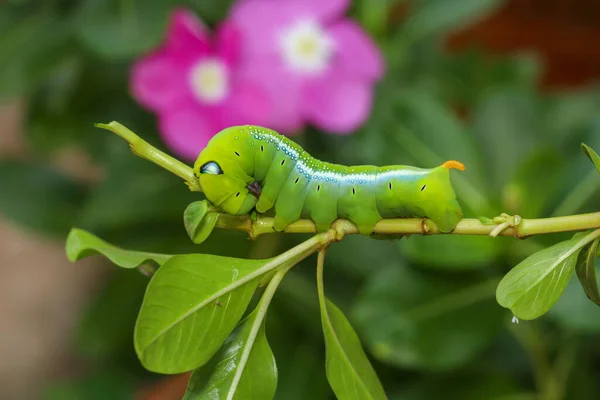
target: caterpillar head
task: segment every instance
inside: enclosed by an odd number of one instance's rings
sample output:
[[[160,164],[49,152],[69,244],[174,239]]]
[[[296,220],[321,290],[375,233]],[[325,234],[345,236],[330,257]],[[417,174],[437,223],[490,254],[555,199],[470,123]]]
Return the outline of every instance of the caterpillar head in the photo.
[[[431,173],[419,180],[418,188],[423,211],[425,215],[435,223],[441,232],[449,232],[453,230],[461,219],[463,215],[461,207],[457,200],[455,192],[450,181],[450,169],[455,169],[464,170],[465,168],[463,164],[457,161],[447,161],[439,167],[432,169]]]
[[[243,154],[241,149],[236,149],[241,145],[238,141],[234,143],[230,141],[227,135],[222,135],[223,131],[212,139],[200,154],[194,165],[194,172],[207,199],[213,204],[227,214],[236,215],[242,215],[248,213],[255,205],[260,194],[260,187],[244,169],[240,157],[234,154]]]

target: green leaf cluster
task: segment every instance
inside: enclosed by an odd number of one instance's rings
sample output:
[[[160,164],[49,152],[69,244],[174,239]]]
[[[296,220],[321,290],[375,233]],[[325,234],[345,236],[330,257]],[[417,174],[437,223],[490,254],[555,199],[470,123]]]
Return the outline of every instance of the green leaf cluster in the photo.
[[[334,239],[334,233],[320,234],[272,259],[243,259],[204,254],[186,254],[170,255],[124,250],[108,243],[86,231],[73,229],[68,238],[66,248],[69,259],[75,261],[87,256],[101,254],[120,267],[128,269],[139,267],[150,261],[158,265],[146,289],[136,322],[133,336],[136,353],[143,367],[156,373],[171,374],[193,371],[184,399],[264,399],[273,398],[277,387],[278,371],[273,353],[267,340],[265,329],[267,309],[280,282],[290,268]],[[380,399],[387,398],[376,374],[361,346],[358,336],[340,309],[324,296],[322,285],[323,257],[319,254],[320,288],[319,293],[324,336],[327,349],[326,370],[331,386],[339,399],[367,398]],[[201,220],[206,218],[206,205],[194,203],[188,209],[185,220],[191,240],[197,240],[197,231],[191,227],[201,226]],[[266,277],[268,282],[254,310],[248,312],[249,306],[259,287]]]

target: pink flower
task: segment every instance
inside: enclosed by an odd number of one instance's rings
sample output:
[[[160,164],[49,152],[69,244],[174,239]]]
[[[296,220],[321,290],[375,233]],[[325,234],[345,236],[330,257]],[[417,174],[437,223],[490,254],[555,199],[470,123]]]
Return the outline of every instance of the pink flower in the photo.
[[[211,137],[225,127],[242,124],[265,124],[270,108],[266,95],[251,77],[243,76],[238,73],[239,58],[241,50],[239,33],[232,25],[222,24],[212,39],[206,27],[188,11],[178,9],[173,14],[164,45],[136,63],[131,72],[131,94],[144,106],[158,115],[160,131],[167,146],[181,156],[191,160],[195,159]]]
[[[248,79],[260,83],[269,94],[273,104],[273,115],[268,119],[269,127],[285,133],[292,133],[307,122],[313,123],[330,132],[340,134],[350,133],[367,119],[371,109],[374,83],[383,75],[383,62],[379,49],[357,24],[343,16],[350,0],[241,0],[232,7],[229,22],[239,28],[243,42],[242,65],[240,73]]]

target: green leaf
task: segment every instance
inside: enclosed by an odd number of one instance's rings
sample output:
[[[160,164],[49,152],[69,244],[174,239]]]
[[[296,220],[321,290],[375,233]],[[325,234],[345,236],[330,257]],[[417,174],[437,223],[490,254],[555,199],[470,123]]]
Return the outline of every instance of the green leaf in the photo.
[[[208,212],[208,202],[204,200],[202,201],[197,201],[190,204],[186,209],[184,213],[184,223],[187,233],[194,243],[198,244],[202,243],[207,239],[214,229],[219,215],[217,212]]]
[[[488,347],[502,328],[502,310],[493,299],[497,280],[478,280],[463,274],[443,274],[395,265],[382,269],[371,277],[358,300],[352,314],[367,344],[377,359],[394,366],[446,371],[466,364]],[[468,340],[464,339],[468,331]]]
[[[321,315],[326,347],[326,373],[330,384],[338,400],[355,399],[359,400],[370,399],[388,399],[377,375],[362,348],[359,338],[347,319],[339,308],[328,299],[320,296]]]
[[[582,143],[581,146],[584,153],[593,163],[597,170],[600,172],[600,156],[590,147],[584,143]]]
[[[77,19],[76,32],[80,40],[89,48],[105,58],[112,59],[127,59],[132,58],[152,49],[163,37],[173,3],[169,1],[159,0],[142,1],[138,0],[84,0],[81,5]]]
[[[243,320],[229,337],[211,362],[197,370],[191,375],[186,393],[183,400],[218,399],[245,400],[268,400],[273,398],[276,390],[278,374],[275,359],[266,338],[264,321],[257,321],[257,308]],[[242,364],[242,354],[247,347],[252,347],[246,363]],[[261,324],[257,334],[252,336],[252,328],[257,322]],[[240,368],[244,368],[240,378],[236,381],[234,377]]]
[[[430,36],[446,34],[458,28],[464,29],[466,25],[475,23],[482,18],[496,10],[499,6],[503,4],[505,0],[462,0],[458,2],[451,0],[422,0],[417,2],[409,17],[404,25],[404,34],[408,36],[412,40],[419,40]]]
[[[81,207],[87,196],[87,188],[73,179],[46,165],[30,162],[0,160],[0,212],[9,219],[45,234],[64,237],[76,223]]]
[[[96,236],[86,231],[74,227],[69,234],[66,241],[66,253],[69,260],[73,262],[92,255],[100,254],[105,256],[112,262],[120,267],[129,269],[136,268],[150,261],[154,262],[159,265],[162,265],[170,259],[172,255],[135,251],[121,249],[104,241]]]
[[[599,234],[600,230],[589,234],[576,234],[572,239],[561,242],[531,255],[506,274],[498,286],[496,296],[498,303],[502,306],[510,309],[516,317],[526,320],[534,319],[544,314],[553,306],[564,291],[573,273],[581,249]]]
[[[190,371],[206,363],[216,352],[234,328],[246,309],[259,282],[260,275],[248,276],[269,260],[247,260],[203,254],[176,255],[165,263],[154,275],[148,286],[136,325],[134,339],[136,351],[144,367],[154,372],[171,374]]]
[[[597,252],[599,248],[600,238],[596,238],[594,241],[583,247],[578,258],[576,266],[576,274],[587,297],[596,304],[600,305],[600,296],[596,274],[596,270],[595,266],[596,262]]]

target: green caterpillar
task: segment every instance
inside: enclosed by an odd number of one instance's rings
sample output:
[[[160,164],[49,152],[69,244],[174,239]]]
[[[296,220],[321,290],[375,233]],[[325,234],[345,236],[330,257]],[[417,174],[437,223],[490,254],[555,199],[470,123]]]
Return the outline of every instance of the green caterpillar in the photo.
[[[462,217],[462,211],[450,182],[449,172],[451,168],[464,170],[463,164],[457,161],[448,161],[436,168],[424,169],[408,166],[343,166],[316,160],[294,142],[272,130],[255,126],[235,126],[223,130],[212,138],[195,162],[194,171],[208,200],[224,212],[233,215],[243,215],[255,208],[258,213],[265,213],[274,208],[274,229],[281,232],[291,223],[301,218],[310,218],[315,224],[319,232],[326,231],[337,218],[347,219],[356,224],[361,234],[372,235],[376,223],[383,218],[404,217],[426,217],[432,220],[442,232],[451,232]]]

